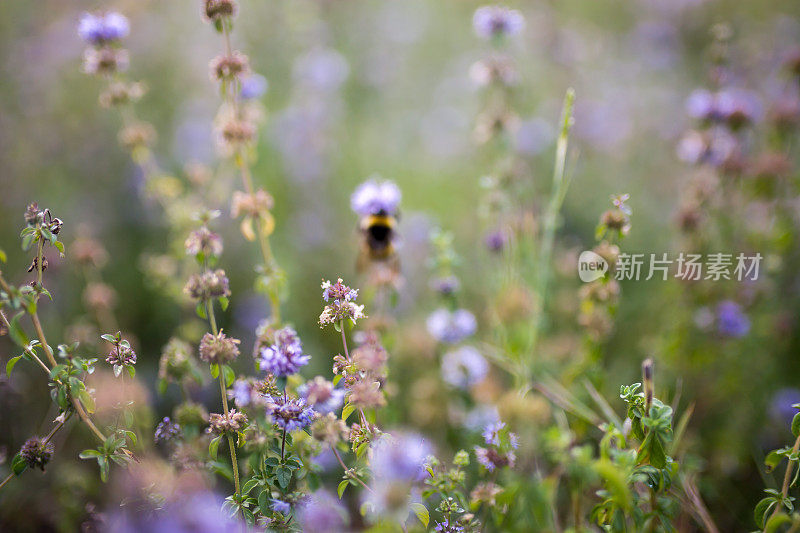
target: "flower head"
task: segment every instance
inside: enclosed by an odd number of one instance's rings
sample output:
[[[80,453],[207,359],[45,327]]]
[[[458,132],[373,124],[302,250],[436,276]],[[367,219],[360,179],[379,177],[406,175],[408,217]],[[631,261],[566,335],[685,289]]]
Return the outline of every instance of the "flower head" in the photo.
[[[311,430],[313,438],[318,441],[334,447],[347,436],[348,428],[344,421],[333,413],[330,412],[315,419],[311,426]]]
[[[470,312],[464,309],[459,309],[452,312],[446,309],[442,308],[433,312],[428,318],[426,324],[429,333],[440,342],[455,344],[474,334],[477,328],[477,323],[474,315]]]
[[[717,307],[717,327],[720,334],[727,337],[732,337],[736,338],[746,336],[750,329],[750,321],[736,302],[727,300],[720,303]]]
[[[274,341],[272,345],[262,348],[258,357],[258,364],[261,371],[270,373],[277,377],[283,377],[297,373],[301,367],[307,365],[311,356],[303,353],[302,342],[293,328],[287,326],[274,332]]]
[[[194,377],[197,373],[196,364],[191,354],[193,349],[190,344],[178,338],[171,338],[163,349],[159,364],[159,378],[170,381],[180,381],[190,376]]]
[[[154,435],[154,440],[156,443],[161,442],[169,442],[181,436],[182,432],[180,425],[171,421],[170,417],[164,417],[162,421],[157,425]]]
[[[320,490],[311,494],[301,502],[297,510],[297,517],[302,530],[307,533],[339,533],[347,530],[345,520],[346,512],[337,498],[324,490]]]
[[[219,269],[213,271],[209,270],[199,274],[192,274],[184,287],[184,293],[194,299],[202,301],[212,298],[228,297],[230,294],[229,281],[223,270]]]
[[[258,99],[266,93],[268,89],[268,83],[266,78],[259,74],[252,73],[241,80],[240,93],[240,97],[245,100]]]
[[[411,482],[420,480],[424,473],[424,463],[432,451],[429,445],[421,436],[411,433],[398,433],[393,435],[385,434],[378,439],[372,446],[372,457],[370,465],[375,479],[400,482],[405,481]]]
[[[345,391],[342,389],[336,389],[334,385],[319,375],[312,380],[298,387],[297,391],[299,396],[304,399],[318,412],[322,414],[333,412],[339,408],[343,402]]]
[[[441,369],[443,379],[448,383],[456,387],[465,388],[481,382],[488,372],[489,366],[486,360],[476,348],[465,346],[449,352],[443,355]]]
[[[206,226],[200,228],[191,232],[187,238],[184,245],[188,255],[194,256],[201,253],[206,256],[211,256],[215,257],[221,255],[223,248],[222,240],[219,235],[209,230]]]
[[[114,345],[114,346],[106,358],[106,362],[115,366],[131,366],[136,364],[137,356],[134,350],[132,349],[126,340]]]
[[[23,445],[20,450],[20,454],[30,468],[39,468],[43,471],[46,465],[52,457],[54,451],[54,447],[52,443],[46,443],[38,437],[30,437]]]
[[[387,215],[392,216],[396,215],[401,199],[402,195],[400,190],[394,182],[388,181],[384,181],[380,182],[375,179],[370,179],[359,186],[354,192],[351,197],[351,207],[354,212],[361,216],[372,215]]]
[[[309,426],[318,414],[311,408],[306,406],[305,400],[300,398],[291,398],[280,396],[266,396],[266,409],[267,417],[280,428],[289,431],[299,430]]]
[[[237,411],[236,409],[231,409],[227,415],[212,413],[209,417],[209,426],[206,431],[216,435],[231,434],[235,434],[244,430],[247,425],[247,418],[245,414]]]
[[[87,43],[95,46],[119,40],[128,36],[130,29],[128,19],[120,13],[111,11],[104,14],[100,14],[84,13],[79,21],[78,30],[78,35]]]
[[[199,348],[199,353],[200,359],[207,363],[221,365],[229,363],[238,357],[240,340],[229,337],[220,331],[215,335],[211,333],[206,333],[201,340]]]
[[[236,3],[232,0],[204,0],[203,7],[203,17],[208,21],[214,22],[226,17],[230,17],[234,15],[236,10]]]
[[[343,280],[340,277],[334,285],[329,281],[323,281],[321,286],[323,299],[328,302],[319,318],[319,323],[321,327],[331,324],[336,324],[340,323],[346,319],[350,319],[355,324],[358,319],[367,318],[363,311],[365,306],[356,304],[354,301],[358,294],[358,291],[343,284]]]
[[[524,29],[525,21],[521,13],[517,10],[507,8],[499,5],[493,6],[484,6],[477,9],[473,16],[473,27],[477,35],[485,40],[515,35],[519,33]]]
[[[475,447],[475,453],[479,463],[487,470],[491,472],[498,468],[507,466],[513,467],[517,458],[514,451],[519,445],[517,435],[508,431],[504,422],[497,421],[490,424],[484,428],[483,435],[487,447]]]
[[[288,515],[291,511],[291,504],[287,502],[277,499],[271,499],[271,508],[274,512],[279,513],[284,515]]]

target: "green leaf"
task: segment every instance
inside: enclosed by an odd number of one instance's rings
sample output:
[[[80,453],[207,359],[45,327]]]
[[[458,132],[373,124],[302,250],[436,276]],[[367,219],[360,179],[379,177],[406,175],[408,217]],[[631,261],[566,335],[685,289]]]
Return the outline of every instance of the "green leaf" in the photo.
[[[202,302],[198,303],[195,310],[198,317],[205,320],[207,317],[205,306]]]
[[[411,507],[417,517],[426,529],[428,526],[430,517],[427,508],[423,504],[419,503],[412,503]]]
[[[291,478],[292,474],[291,470],[285,467],[279,467],[276,472],[276,478],[280,487],[284,489],[288,488]]]
[[[125,426],[128,427],[132,427],[134,422],[134,416],[133,414],[130,410],[126,408],[123,413],[125,421]]]
[[[126,367],[131,378],[134,378],[136,373],[135,368],[134,366],[130,366],[130,365]]]
[[[1,249],[0,250],[0,262],[1,262],[5,263],[7,260],[7,256],[5,252]]]
[[[10,376],[14,367],[19,360],[23,358],[23,355],[19,355],[10,359],[7,363],[6,368],[6,373],[9,377]]]
[[[345,479],[339,483],[337,491],[339,498],[340,499],[341,499],[345,491],[345,490],[349,484],[349,480]]]
[[[800,413],[796,413],[792,421],[791,428],[793,435],[796,437],[800,436]]]
[[[116,336],[117,335],[109,334],[104,334],[100,336],[102,337],[101,338],[109,342],[109,343],[116,344],[117,340],[118,340]]]
[[[268,515],[271,510],[269,506],[269,489],[264,489],[259,495],[257,501],[259,509],[263,515]]]
[[[65,249],[63,243],[57,240],[52,240],[51,242],[58,250],[62,256],[65,252]]]
[[[230,387],[235,380],[235,374],[232,368],[227,365],[223,365],[221,369],[226,387]]]
[[[217,459],[218,450],[222,437],[221,435],[214,438],[209,444],[209,454],[213,459]]]
[[[216,379],[219,375],[220,370],[219,365],[215,364],[211,364],[213,365],[210,365],[210,371],[212,378]]]
[[[108,461],[105,456],[101,456],[97,458],[97,460],[100,467],[100,475],[101,481],[105,483],[108,479],[110,466]]]
[[[349,404],[345,405],[342,411],[342,420],[346,422],[349,417],[353,412],[356,408],[354,406],[348,403]]]
[[[79,453],[79,458],[84,459],[92,459],[98,457],[103,455],[97,450],[93,449],[88,449]]]
[[[756,506],[754,512],[754,518],[756,525],[760,528],[764,528],[765,517],[767,513],[777,502],[774,497],[764,497]]]
[[[91,395],[87,390],[81,389],[77,394],[78,398],[84,406],[86,410],[90,413],[95,413],[95,402]]]
[[[226,311],[229,305],[229,298],[224,296],[219,298],[220,305],[223,312]]]
[[[20,323],[19,324],[20,318],[25,312],[21,312],[14,315],[10,321],[9,335],[14,342],[23,347],[27,346],[30,341]]]
[[[168,387],[168,383],[166,379],[162,378],[158,380],[157,385],[158,394],[163,395],[166,393]]]
[[[261,481],[257,478],[251,478],[243,485],[242,490],[242,494],[246,495],[250,493],[260,482]]]
[[[775,533],[780,526],[791,523],[792,519],[785,513],[781,512],[770,517],[767,521],[766,525],[764,529],[764,533]]]
[[[12,460],[11,464],[11,468],[12,472],[15,476],[19,476],[27,468],[27,464],[26,462],[20,453],[17,453]]]

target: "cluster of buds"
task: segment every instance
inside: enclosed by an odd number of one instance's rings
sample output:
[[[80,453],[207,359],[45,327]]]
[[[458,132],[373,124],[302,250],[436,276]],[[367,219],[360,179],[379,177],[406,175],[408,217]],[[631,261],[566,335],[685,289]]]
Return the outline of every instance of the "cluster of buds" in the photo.
[[[598,239],[606,237],[611,239],[625,237],[631,229],[630,220],[631,210],[626,202],[630,199],[630,194],[620,194],[611,197],[613,208],[602,213],[596,232]]]
[[[154,442],[157,443],[161,442],[168,443],[172,442],[178,439],[182,436],[182,430],[179,424],[172,422],[169,417],[165,417],[158,425],[154,433]]]
[[[245,429],[247,425],[247,418],[245,414],[237,411],[236,409],[231,409],[227,415],[212,413],[209,417],[208,421],[209,425],[206,432],[216,435],[222,435],[229,434],[233,435],[237,434]]]
[[[46,442],[37,437],[30,437],[23,445],[20,450],[20,454],[29,468],[39,468],[44,472],[44,468],[51,459],[54,451],[54,447],[52,443]]]
[[[221,330],[215,335],[211,333],[206,333],[201,340],[199,348],[199,355],[201,360],[212,365],[224,365],[236,359],[239,354],[239,348],[240,340],[226,336]]]
[[[266,396],[266,412],[269,420],[280,428],[289,431],[299,430],[308,427],[319,414],[307,405],[304,399],[294,398],[278,395],[278,396]]]
[[[204,225],[198,229],[191,232],[187,238],[184,245],[187,254],[193,256],[199,256],[203,258],[215,258],[221,255],[223,250],[222,238],[217,234],[213,232]]]
[[[222,105],[214,120],[215,139],[218,151],[222,156],[229,157],[241,151],[241,149],[253,143],[256,139],[258,124],[263,120],[263,115],[257,107],[251,106],[243,106],[235,107],[228,105]]]
[[[25,221],[28,227],[45,229],[54,235],[58,235],[63,225],[63,221],[59,218],[53,217],[49,209],[39,209],[38,203],[34,202],[27,206],[24,216]]]
[[[256,240],[256,234],[254,230],[254,223],[258,223],[263,235],[270,235],[274,229],[274,220],[270,211],[273,207],[274,201],[272,196],[262,188],[252,193],[246,193],[239,191],[234,192],[232,202],[231,213],[233,218],[243,217],[240,228],[243,235],[250,241]]]
[[[201,301],[206,301],[212,298],[220,298],[230,296],[229,281],[223,270],[219,269],[213,271],[209,270],[199,274],[192,274],[184,288],[184,293],[196,300]]]
[[[356,304],[355,300],[358,294],[358,290],[351,288],[344,284],[340,277],[334,285],[329,281],[323,281],[321,287],[323,291],[322,296],[325,301],[329,303],[324,308],[320,316],[319,321],[320,327],[324,327],[327,325],[333,325],[338,328],[342,325],[344,321],[349,319],[354,325],[358,319],[367,318],[363,311],[365,306]]]
[[[108,86],[99,96],[99,102],[102,107],[108,108],[127,105],[136,102],[142,98],[146,91],[145,85],[139,82],[112,81]]]
[[[113,345],[113,346],[106,358],[106,362],[112,366],[114,371],[115,376],[119,376],[123,368],[128,368],[129,372],[133,375],[133,368],[137,361],[137,356],[135,352],[132,348],[129,341],[122,338],[120,331],[115,334],[105,334],[100,337]]]
[[[203,4],[202,14],[205,20],[215,23],[234,16],[236,12],[237,6],[234,0],[205,0]]]
[[[120,130],[118,136],[118,140],[121,146],[129,151],[133,152],[150,146],[155,142],[157,135],[153,126],[149,123],[140,121],[129,125]]]
[[[388,354],[379,341],[378,337],[374,332],[360,334],[361,344],[353,350],[350,360],[341,355],[334,356],[333,373],[342,376],[342,381],[348,393],[348,402],[356,408],[367,409],[382,407],[387,403],[381,389],[386,379],[386,363],[388,359]]]
[[[313,438],[319,442],[329,446],[335,446],[347,437],[348,433],[348,428],[344,421],[333,413],[328,413],[317,418],[311,425],[311,433]]]
[[[223,82],[233,82],[238,80],[249,72],[249,60],[246,55],[238,51],[234,51],[230,54],[226,55],[220,55],[211,60],[210,65],[210,71],[212,80]]]
[[[181,383],[188,379],[193,379],[198,382],[202,379],[192,354],[192,348],[190,344],[177,338],[171,338],[163,349],[159,363],[159,379],[168,382]]]
[[[353,423],[350,427],[350,432],[348,438],[351,444],[351,448],[355,451],[363,444],[376,441],[383,433],[374,425],[367,423],[363,425],[358,423]]]
[[[477,460],[487,471],[491,472],[503,467],[513,467],[516,461],[516,456],[514,451],[518,446],[518,439],[516,435],[508,431],[503,422],[497,422],[486,427],[483,434],[486,447],[475,447],[475,452]]]
[[[120,46],[121,40],[128,36],[130,29],[127,18],[116,12],[108,12],[104,13],[85,13],[80,20],[78,28],[78,34],[88,46],[84,53],[84,59],[83,68],[86,73],[110,76],[117,72],[126,70],[128,65],[128,55],[126,50]]]

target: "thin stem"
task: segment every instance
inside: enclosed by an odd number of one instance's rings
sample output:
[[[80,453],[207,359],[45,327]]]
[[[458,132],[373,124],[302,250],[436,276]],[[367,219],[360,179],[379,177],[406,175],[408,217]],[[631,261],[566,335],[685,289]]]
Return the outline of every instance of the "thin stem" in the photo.
[[[350,476],[347,474],[349,470],[338,451],[334,446],[331,446],[331,449],[339,463],[347,476],[356,481],[365,489],[370,492],[374,492],[364,481],[354,475]]]
[[[43,237],[40,234],[37,249],[37,261],[36,265],[37,269],[37,286],[42,286],[43,271],[43,267],[42,263],[43,259],[43,250],[44,244]]]
[[[281,461],[283,464],[283,462],[285,455],[285,451],[286,433],[286,429],[284,426],[282,434],[281,451]]]
[[[13,473],[11,474],[9,474],[0,484],[0,489],[1,489],[6,485],[13,479],[14,475]]]
[[[340,328],[342,339],[343,348],[344,350],[346,359],[349,361],[350,359],[346,338],[344,327],[344,320],[340,320]]]
[[[44,363],[39,358],[28,346],[23,347],[24,351],[30,355],[40,366],[45,372],[45,373],[49,375],[51,369]],[[7,318],[4,313],[0,309],[0,318],[7,329],[12,328]]]

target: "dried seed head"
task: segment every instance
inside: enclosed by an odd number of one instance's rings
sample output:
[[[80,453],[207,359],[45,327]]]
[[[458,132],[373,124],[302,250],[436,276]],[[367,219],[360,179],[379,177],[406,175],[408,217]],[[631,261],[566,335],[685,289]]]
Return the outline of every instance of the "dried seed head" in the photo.
[[[238,357],[239,353],[239,346],[240,340],[226,336],[221,330],[217,335],[206,333],[201,340],[199,351],[200,359],[210,364],[216,364],[220,365],[229,363]]]
[[[214,58],[210,63],[210,71],[212,80],[221,81],[231,81],[241,76],[249,71],[249,60],[247,56],[239,51],[234,51],[228,55],[220,55]]]
[[[234,0],[204,0],[202,13],[205,20],[212,22],[219,20],[226,17],[233,17],[236,12],[237,6]]]
[[[190,277],[184,288],[184,292],[192,298],[197,300],[204,301],[213,298],[226,297],[230,295],[229,282],[223,270],[219,269],[214,271],[206,271],[200,274],[195,274]]]
[[[52,443],[46,443],[38,437],[30,437],[23,445],[20,450],[20,454],[30,468],[40,468],[43,472],[46,465],[52,457],[54,450]]]

